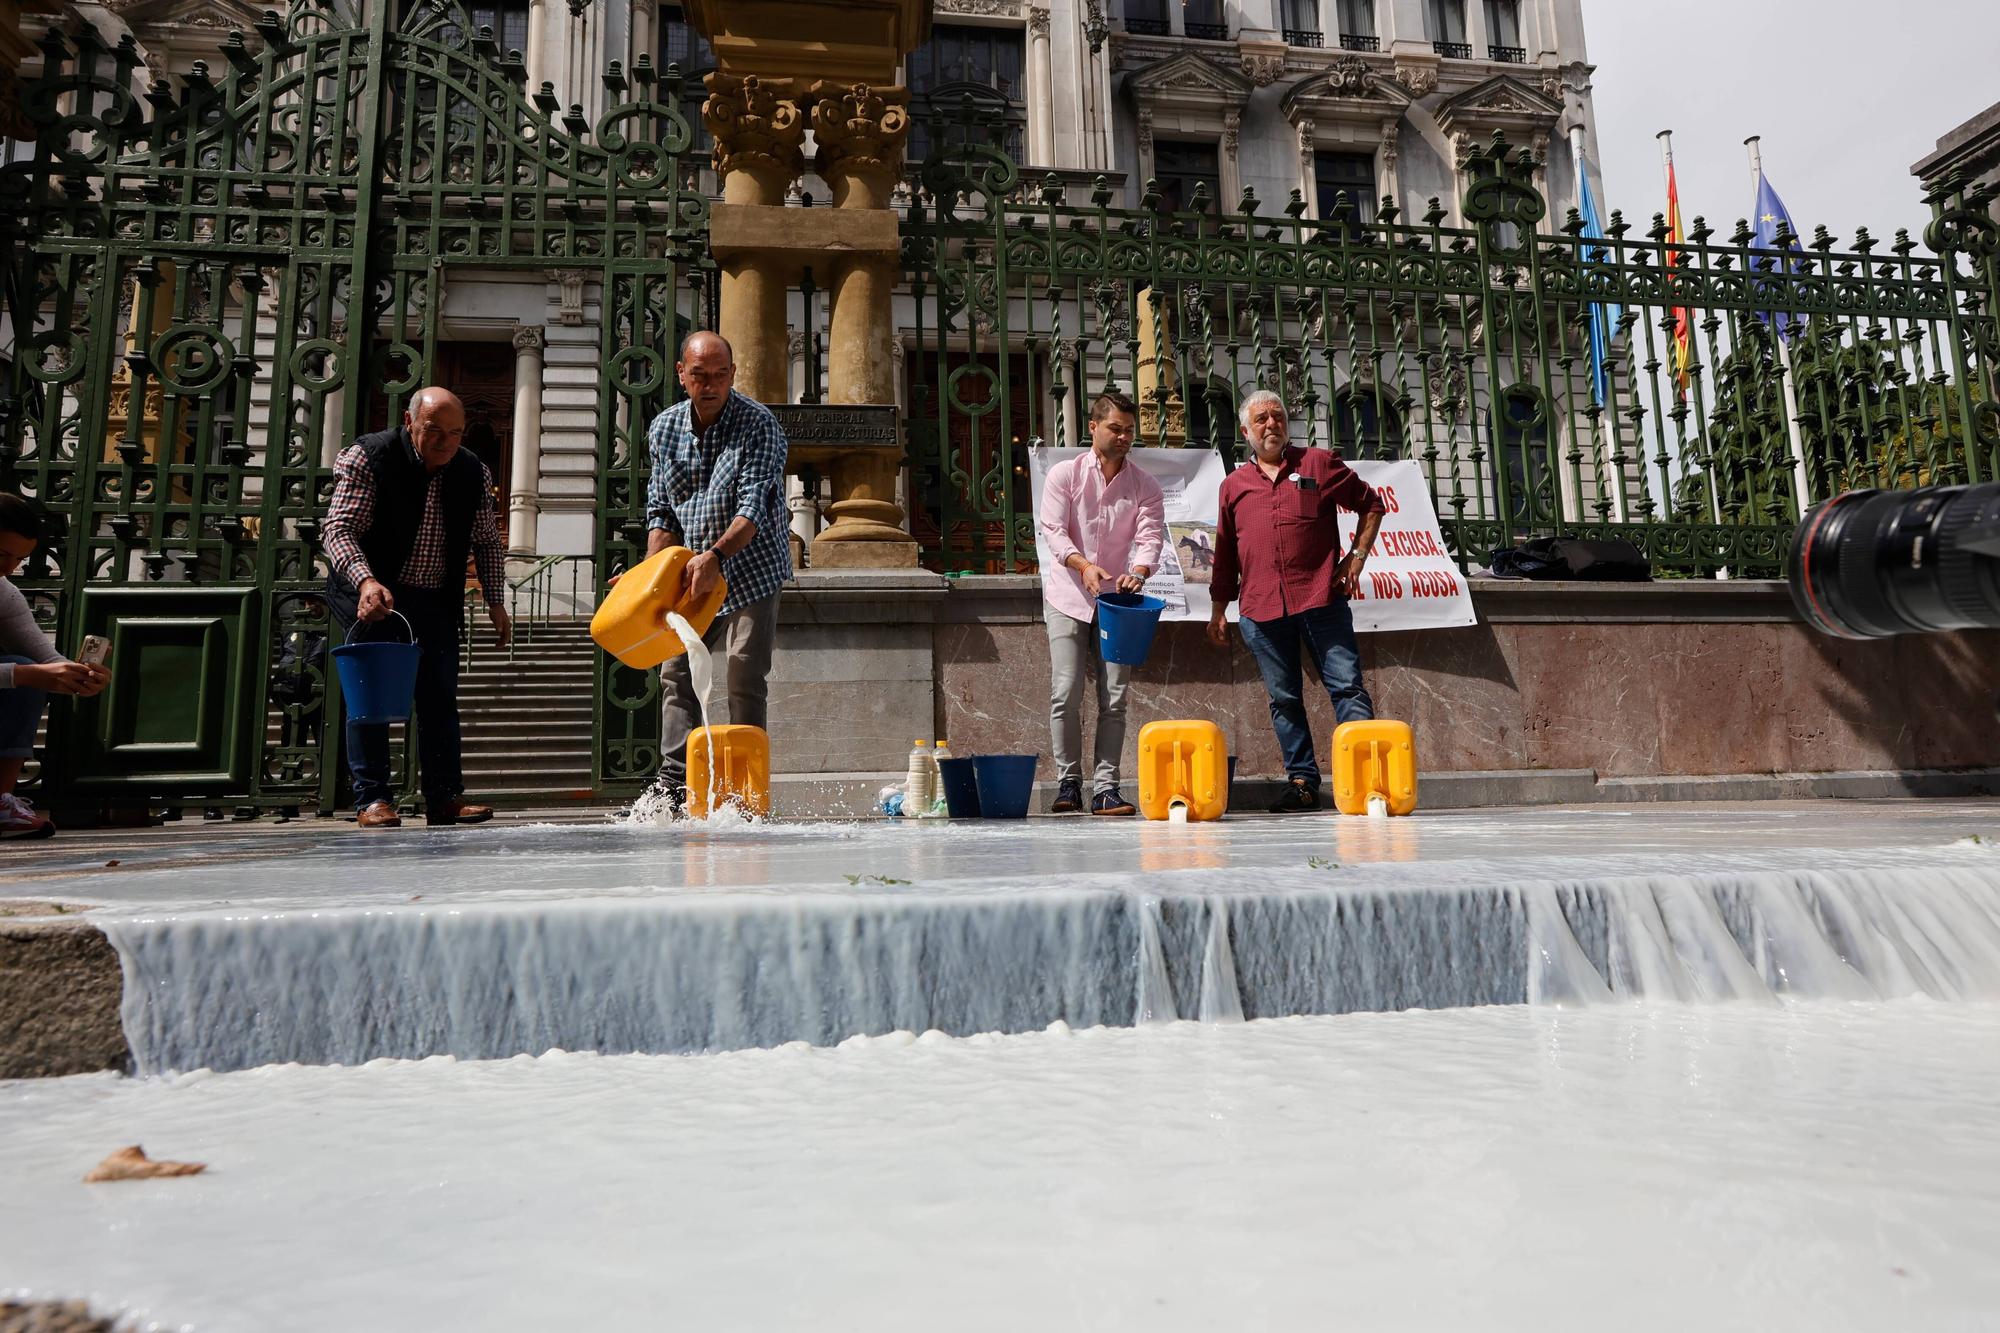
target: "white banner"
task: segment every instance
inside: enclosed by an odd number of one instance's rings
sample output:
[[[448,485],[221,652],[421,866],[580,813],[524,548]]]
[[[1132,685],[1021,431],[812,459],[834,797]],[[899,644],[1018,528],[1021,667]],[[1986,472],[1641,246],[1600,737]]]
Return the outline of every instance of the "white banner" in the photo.
[[[1163,449],[1134,448],[1128,458],[1156,479],[1162,488],[1168,534],[1158,571],[1146,582],[1145,592],[1168,603],[1162,619],[1207,622],[1212,610],[1208,587],[1212,569],[1219,491],[1227,470],[1220,456],[1210,448]],[[1074,447],[1047,447],[1030,449],[1031,498],[1035,508],[1038,562],[1045,571],[1057,568],[1040,529],[1039,517],[1046,475],[1055,464],[1091,451]]]
[[[1364,572],[1361,595],[1351,603],[1357,632],[1464,626],[1476,623],[1468,587],[1445,548],[1428,489],[1416,462],[1358,462],[1350,464],[1367,483],[1383,493],[1388,510],[1373,553]],[[1136,449],[1129,457],[1162,484],[1169,535],[1159,571],[1147,581],[1146,592],[1168,602],[1163,619],[1207,621],[1211,608],[1209,584],[1212,573],[1219,493],[1227,469],[1213,449]],[[1089,451],[1081,448],[1030,449],[1031,498],[1038,518],[1047,470],[1057,463]],[[1350,545],[1360,517],[1343,511],[1339,521],[1343,545]],[[1045,569],[1056,568],[1036,523],[1038,560]],[[1233,603],[1227,618],[1238,618]]]

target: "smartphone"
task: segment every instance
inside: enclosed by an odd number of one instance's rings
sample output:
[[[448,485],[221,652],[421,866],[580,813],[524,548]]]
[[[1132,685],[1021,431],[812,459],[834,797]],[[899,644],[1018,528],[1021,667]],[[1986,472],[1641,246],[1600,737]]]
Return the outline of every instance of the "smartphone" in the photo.
[[[88,635],[83,641],[79,660],[84,664],[92,666],[103,666],[107,662],[111,647],[110,640],[104,636]]]

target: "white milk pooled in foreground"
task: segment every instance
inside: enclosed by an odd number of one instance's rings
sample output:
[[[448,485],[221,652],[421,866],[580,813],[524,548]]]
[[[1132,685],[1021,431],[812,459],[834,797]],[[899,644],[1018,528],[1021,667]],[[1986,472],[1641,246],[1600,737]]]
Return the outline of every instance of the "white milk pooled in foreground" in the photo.
[[[1627,1005],[1572,1012],[1516,1007],[1070,1032],[959,1040],[902,1033],[842,1045],[692,1057],[555,1056],[490,1062],[429,1061],[142,1079],[96,1076],[0,1084],[0,1292],[78,1299],[204,1333],[681,1328],[952,1333],[1354,1329],[1403,1330],[1989,1329],[2000,1300],[2000,1173],[2000,1004]],[[154,1154],[209,1163],[200,1177],[97,1187],[79,1179],[106,1151],[135,1141]]]

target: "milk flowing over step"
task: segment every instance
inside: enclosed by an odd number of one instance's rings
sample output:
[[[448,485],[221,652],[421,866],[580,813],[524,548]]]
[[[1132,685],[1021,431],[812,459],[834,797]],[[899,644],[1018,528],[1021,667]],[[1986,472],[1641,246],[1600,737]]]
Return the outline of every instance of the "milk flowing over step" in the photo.
[[[1272,873],[1256,892],[1231,870],[1086,877],[1060,889],[681,896],[295,912],[101,919],[125,966],[124,1027],[141,1072],[275,1063],[354,1063],[380,1057],[495,1058],[554,1049],[671,1053],[838,1041],[891,1031],[1020,1032],[1061,1020],[1075,1027],[1499,1004],[1655,1001],[1773,1003],[1786,998],[2000,998],[2000,866],[1961,865],[1539,880],[1445,889],[1379,889]]]

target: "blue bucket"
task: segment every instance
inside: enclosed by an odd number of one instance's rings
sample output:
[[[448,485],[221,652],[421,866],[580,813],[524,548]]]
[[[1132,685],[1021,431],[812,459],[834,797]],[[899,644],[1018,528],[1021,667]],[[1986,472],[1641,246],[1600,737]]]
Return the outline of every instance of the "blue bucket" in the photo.
[[[981,816],[981,805],[977,781],[976,760],[972,758],[946,758],[937,761],[948,813],[951,818],[976,818]]]
[[[412,713],[415,681],[422,652],[406,619],[398,612],[392,612],[411,636],[411,642],[346,642],[332,650],[349,720],[365,723],[382,723],[408,720]],[[363,622],[357,621],[348,638]]]
[[[1038,755],[996,755],[975,757],[972,761],[976,772],[978,811],[984,818],[1018,819],[1026,817],[1033,789],[1035,770],[1039,759]]]
[[[1107,662],[1136,666],[1144,662],[1150,650],[1166,602],[1143,594],[1113,592],[1098,595],[1097,604],[1100,649]]]

